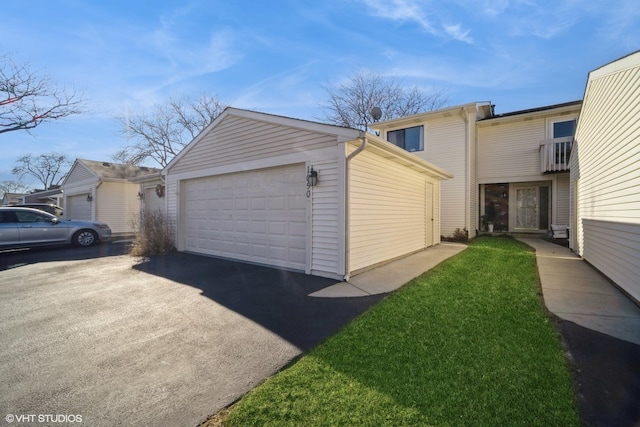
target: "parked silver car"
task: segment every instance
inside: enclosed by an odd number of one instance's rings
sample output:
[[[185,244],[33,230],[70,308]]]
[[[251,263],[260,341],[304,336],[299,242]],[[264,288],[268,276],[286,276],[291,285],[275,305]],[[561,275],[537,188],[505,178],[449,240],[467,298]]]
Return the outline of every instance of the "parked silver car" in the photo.
[[[108,241],[111,237],[111,228],[106,224],[101,222],[69,220],[62,220],[54,215],[33,208],[5,207],[0,207],[0,248],[12,248],[33,246],[69,244],[82,247],[87,247],[103,241]]]

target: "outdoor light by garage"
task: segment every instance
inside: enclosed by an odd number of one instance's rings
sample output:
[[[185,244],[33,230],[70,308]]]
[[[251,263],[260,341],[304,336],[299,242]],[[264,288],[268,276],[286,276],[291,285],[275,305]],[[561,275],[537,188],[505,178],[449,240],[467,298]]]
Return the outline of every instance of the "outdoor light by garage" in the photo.
[[[87,202],[91,203],[93,201],[93,197],[92,194],[89,193],[86,198]]]
[[[318,172],[313,169],[313,167],[310,167],[312,168],[308,171],[307,178],[307,186],[309,187],[313,187],[317,185],[318,181]]]

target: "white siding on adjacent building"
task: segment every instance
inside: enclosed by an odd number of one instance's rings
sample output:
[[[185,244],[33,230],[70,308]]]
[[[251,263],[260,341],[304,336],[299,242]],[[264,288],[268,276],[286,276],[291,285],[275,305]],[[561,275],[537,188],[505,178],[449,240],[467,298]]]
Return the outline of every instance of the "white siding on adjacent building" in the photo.
[[[319,183],[316,187],[312,188],[311,197],[312,201],[311,212],[311,270],[313,274],[330,276],[338,273],[344,276],[344,259],[339,248],[344,247],[344,238],[340,230],[344,230],[343,215],[344,204],[341,200],[342,194],[340,190],[342,184],[337,157],[336,159],[313,163],[314,170],[318,171]]]
[[[95,210],[95,220],[104,222],[108,224],[114,234],[126,234],[135,232],[135,225],[138,220],[139,214],[139,202],[137,195],[139,189],[139,185],[129,182],[103,182],[97,189],[94,196]]]
[[[539,181],[543,179],[540,170],[540,159],[539,148],[540,142],[546,138],[545,118],[537,118],[532,120],[503,123],[495,125],[479,124],[478,135],[479,141],[478,164],[478,178],[480,183],[501,183],[531,181]]]
[[[452,236],[457,228],[474,230],[477,208],[475,197],[477,190],[475,184],[475,178],[471,179],[470,173],[475,169],[475,162],[468,161],[468,156],[475,155],[475,107],[472,112],[468,112],[465,107],[446,110],[443,114],[428,114],[423,117],[418,116],[408,124],[400,120],[400,124],[383,125],[384,131],[383,138],[389,131],[416,126],[424,125],[424,151],[416,151],[411,153],[450,172],[454,177],[441,183],[441,197],[438,201],[441,205],[442,210],[438,227],[434,234],[438,236]],[[474,147],[469,147],[469,141],[473,141]],[[465,122],[465,116],[469,121]]]
[[[455,175],[453,179],[441,182],[441,204],[442,208],[440,234],[444,236],[452,236],[457,228],[462,229],[470,226],[468,221],[470,204],[468,183],[467,138],[467,125],[460,113],[450,117],[438,118],[429,121],[426,126],[425,139],[425,153],[413,153]]]
[[[149,187],[144,189],[144,207],[147,212],[152,212],[157,211],[164,212],[165,201],[165,197],[158,197],[155,190],[155,186],[153,187]]]
[[[75,163],[74,166],[67,177],[65,178],[65,182],[74,183],[81,182],[87,180],[93,180],[95,181],[98,177],[83,165],[80,163]]]
[[[570,176],[568,173],[556,174],[556,197],[554,198],[555,202],[555,218],[552,214],[552,220],[553,224],[565,225],[569,225],[570,221]]]
[[[640,51],[629,56],[590,73],[582,111],[578,123],[574,147],[571,157],[571,182],[576,186],[579,179],[578,193],[574,196],[577,201],[574,226],[577,230],[576,239],[571,242],[575,250],[635,298],[640,300],[640,272],[638,268],[640,261],[638,242],[640,231],[640,124]]]
[[[390,161],[379,155],[366,150],[351,159],[349,166],[348,202],[349,234],[349,271],[354,272],[420,250],[432,245],[434,241],[426,242],[427,234],[426,226],[433,227],[431,218],[426,219],[426,211],[433,212],[430,201],[426,200],[426,183],[428,178],[423,174]],[[429,180],[435,187],[439,183]]]

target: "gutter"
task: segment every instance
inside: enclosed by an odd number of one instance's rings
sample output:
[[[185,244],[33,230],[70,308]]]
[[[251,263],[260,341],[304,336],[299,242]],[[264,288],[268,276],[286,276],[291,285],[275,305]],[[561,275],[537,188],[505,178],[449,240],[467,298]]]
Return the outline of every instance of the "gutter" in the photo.
[[[349,238],[350,234],[349,201],[349,185],[350,181],[349,179],[350,173],[349,164],[352,159],[366,149],[368,142],[366,135],[366,132],[362,131],[360,135],[363,143],[346,157],[345,174],[345,234],[344,238],[345,244],[345,260],[344,264],[345,268],[345,274],[343,279],[346,283],[350,278],[349,258],[350,252],[349,248],[350,242]]]

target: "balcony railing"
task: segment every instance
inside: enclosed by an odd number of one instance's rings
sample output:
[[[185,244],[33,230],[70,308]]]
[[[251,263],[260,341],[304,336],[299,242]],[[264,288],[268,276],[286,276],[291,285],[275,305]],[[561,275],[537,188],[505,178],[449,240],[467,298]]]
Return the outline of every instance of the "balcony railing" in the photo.
[[[569,171],[569,162],[573,137],[564,137],[562,138],[557,138],[541,141],[540,146],[541,170],[542,173],[564,172]]]

